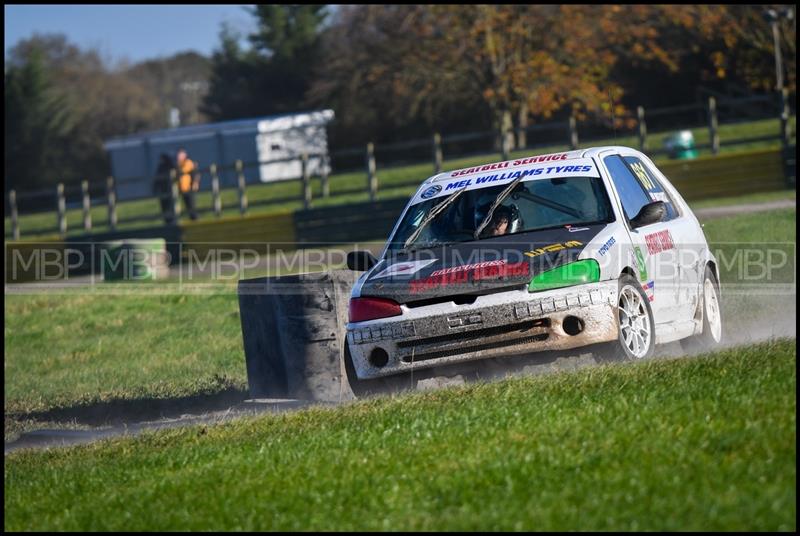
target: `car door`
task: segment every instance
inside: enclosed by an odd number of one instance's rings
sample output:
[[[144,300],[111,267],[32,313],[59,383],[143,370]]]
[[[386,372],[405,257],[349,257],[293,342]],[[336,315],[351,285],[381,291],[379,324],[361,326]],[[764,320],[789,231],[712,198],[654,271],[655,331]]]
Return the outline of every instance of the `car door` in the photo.
[[[678,320],[687,321],[693,317],[704,270],[704,264],[700,261],[704,258],[705,240],[698,223],[686,207],[675,198],[664,185],[653,163],[643,155],[622,153],[622,157],[646,189],[652,200],[664,201],[668,211],[665,221],[670,224],[670,233],[674,241],[677,263],[679,284],[677,309],[679,314]]]
[[[636,257],[644,265],[644,270],[639,269],[645,280],[639,280],[650,302],[656,324],[662,324],[676,321],[685,318],[680,301],[681,293],[681,284],[679,262],[676,246],[676,238],[673,233],[674,225],[674,212],[668,207],[668,219],[634,229],[631,228],[630,220],[638,214],[642,207],[654,201],[641,179],[634,172],[624,157],[618,150],[600,155],[600,159],[614,186],[617,202]]]

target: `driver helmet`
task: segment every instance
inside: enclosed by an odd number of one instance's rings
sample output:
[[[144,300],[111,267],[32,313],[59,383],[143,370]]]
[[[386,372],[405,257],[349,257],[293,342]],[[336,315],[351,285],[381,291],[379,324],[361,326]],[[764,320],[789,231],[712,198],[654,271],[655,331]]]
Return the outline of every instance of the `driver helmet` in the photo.
[[[505,218],[508,222],[505,233],[506,234],[517,232],[522,229],[522,221],[517,208],[514,204],[507,206],[500,204],[494,210],[491,221],[485,227],[482,234],[487,235],[493,227],[500,219]],[[486,217],[492,204],[491,201],[477,206],[475,212],[475,228],[477,228]]]

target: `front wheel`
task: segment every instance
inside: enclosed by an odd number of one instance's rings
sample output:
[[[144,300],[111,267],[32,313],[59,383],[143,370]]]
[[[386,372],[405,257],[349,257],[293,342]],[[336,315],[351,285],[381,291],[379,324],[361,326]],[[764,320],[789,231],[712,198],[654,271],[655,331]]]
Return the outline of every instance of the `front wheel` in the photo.
[[[681,340],[682,347],[686,350],[694,352],[711,350],[722,344],[722,312],[720,302],[719,284],[710,266],[706,265],[702,290],[702,304],[703,328],[700,334]]]
[[[639,282],[633,277],[624,273],[619,280],[617,314],[619,329],[618,340],[604,345],[602,355],[612,361],[637,360],[648,358],[653,355],[655,346],[655,334],[653,314],[647,297]]]

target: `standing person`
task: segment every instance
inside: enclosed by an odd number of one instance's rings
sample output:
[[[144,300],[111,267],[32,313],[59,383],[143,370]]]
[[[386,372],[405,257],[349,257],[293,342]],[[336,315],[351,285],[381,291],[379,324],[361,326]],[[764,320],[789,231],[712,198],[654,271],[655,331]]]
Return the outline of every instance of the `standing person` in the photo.
[[[196,164],[189,158],[185,149],[181,147],[177,153],[177,169],[179,185],[179,189],[183,198],[186,208],[190,215],[191,220],[197,220],[197,215],[195,205],[195,194],[199,189],[199,176],[196,172]]]
[[[171,157],[166,153],[161,153],[159,159],[154,182],[154,193],[159,199],[160,204],[165,224],[170,225],[174,224],[175,217],[171,194],[171,180],[170,173],[175,167]]]

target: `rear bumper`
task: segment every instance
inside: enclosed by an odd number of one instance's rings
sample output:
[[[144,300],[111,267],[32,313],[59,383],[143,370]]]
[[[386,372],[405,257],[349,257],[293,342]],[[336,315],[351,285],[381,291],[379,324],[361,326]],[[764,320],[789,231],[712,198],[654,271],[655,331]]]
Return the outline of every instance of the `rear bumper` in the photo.
[[[519,290],[478,297],[473,304],[459,305],[449,302],[414,308],[402,307],[404,314],[395,317],[347,324],[347,338],[356,374],[361,379],[375,378],[409,371],[503,355],[515,355],[547,350],[569,349],[596,343],[616,340],[618,336],[616,309],[618,284],[615,280],[535,293]]]

